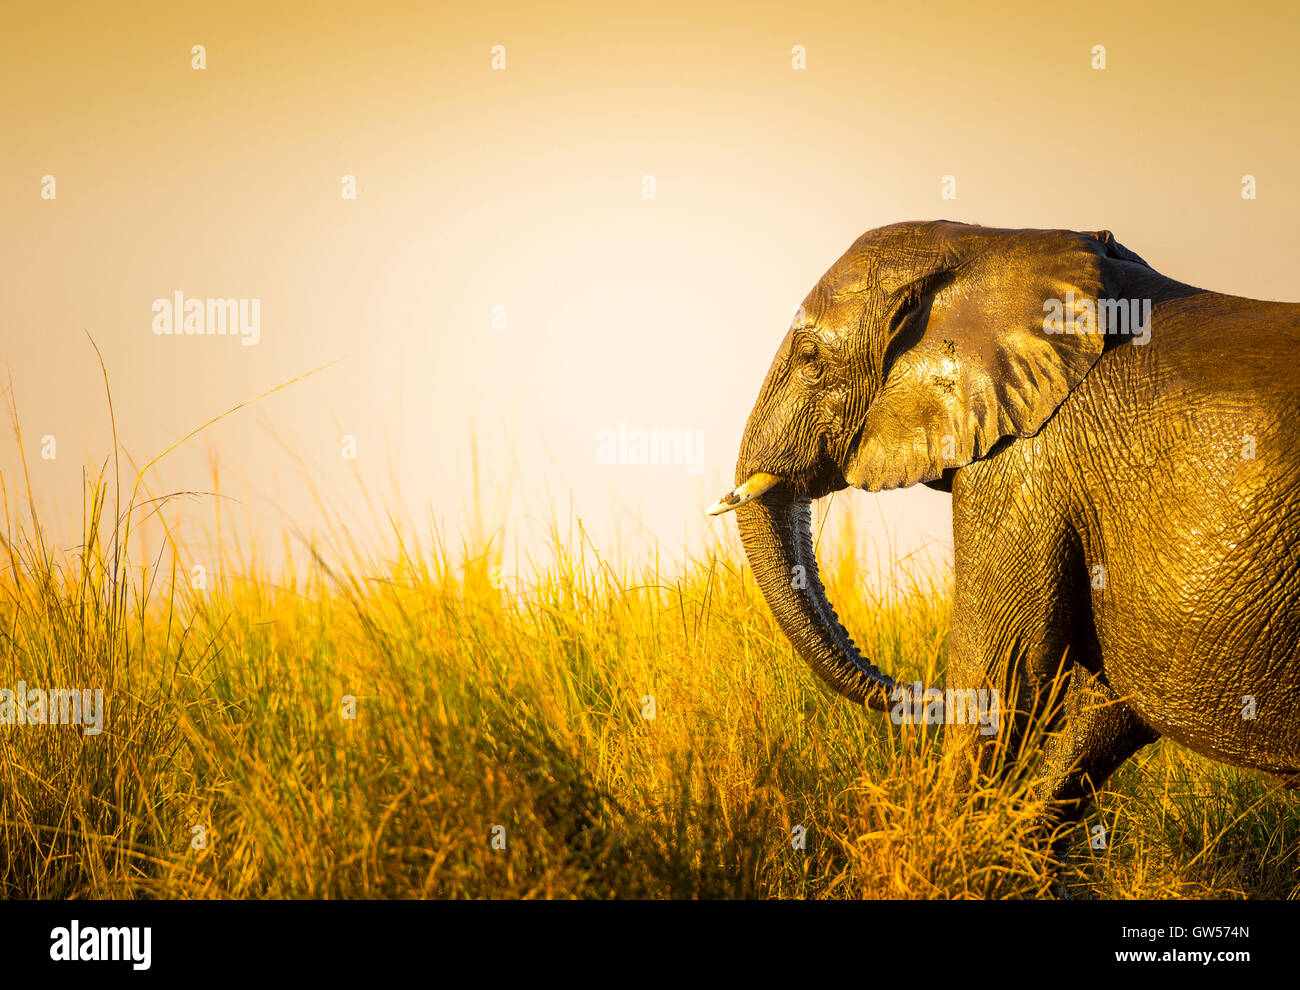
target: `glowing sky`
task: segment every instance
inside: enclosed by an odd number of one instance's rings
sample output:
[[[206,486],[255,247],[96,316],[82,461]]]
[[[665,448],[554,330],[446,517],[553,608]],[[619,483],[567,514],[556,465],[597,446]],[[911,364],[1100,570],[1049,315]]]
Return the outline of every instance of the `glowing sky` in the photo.
[[[259,539],[274,557],[284,528],[312,529],[322,500],[365,531],[374,504],[440,522],[451,539],[499,530],[511,546],[532,546],[550,518],[581,518],[602,552],[677,557],[735,522],[705,519],[702,509],[729,487],[743,423],[793,309],[821,274],[863,230],[899,220],[943,217],[1000,226],[1106,228],[1168,276],[1223,292],[1295,300],[1300,160],[1294,123],[1300,14],[1290,4],[1254,13],[1225,4],[1146,13],[1120,1],[1049,11],[1036,4],[653,4],[383,4],[39,4],[6,10],[0,38],[0,264],[0,371],[11,375],[37,503],[65,546],[77,542],[82,467],[104,463],[112,444],[98,363],[85,331],[100,344],[111,380],[120,442],[140,465],[223,410],[323,364],[331,367],[224,420],[171,454],[150,478],[150,491],[212,490],[216,463],[231,541]],[[836,499],[833,516],[855,511],[869,544],[891,533],[900,553],[926,545],[943,557],[951,537],[948,497],[925,490]],[[154,334],[152,303],[180,290],[189,298],[260,299],[260,340]],[[698,444],[690,464],[633,466],[600,455],[602,430],[679,430]],[[213,499],[195,496],[164,510],[196,555],[214,552]],[[22,486],[13,437],[3,436],[0,462],[12,504]],[[1244,174],[1257,176],[1258,199],[1241,198]],[[57,457],[40,458],[41,437],[56,437]],[[941,199],[942,176],[955,177],[956,199]],[[492,69],[493,46],[505,46],[505,71]],[[45,175],[55,176],[56,199],[41,198]],[[204,45],[206,69],[192,68],[193,46]],[[1094,45],[1105,46],[1106,68],[1094,70]],[[356,199],[343,198],[344,176],[355,176]]]

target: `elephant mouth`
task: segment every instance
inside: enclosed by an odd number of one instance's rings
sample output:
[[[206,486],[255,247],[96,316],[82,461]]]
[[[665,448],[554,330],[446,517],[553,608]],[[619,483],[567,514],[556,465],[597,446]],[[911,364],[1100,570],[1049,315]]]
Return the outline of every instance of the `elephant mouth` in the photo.
[[[718,516],[732,511],[767,494],[778,486],[791,497],[814,500],[852,486],[837,463],[824,456],[811,469],[790,471],[783,469],[778,473],[761,470],[752,471],[744,482],[725,494],[705,511],[708,516]]]

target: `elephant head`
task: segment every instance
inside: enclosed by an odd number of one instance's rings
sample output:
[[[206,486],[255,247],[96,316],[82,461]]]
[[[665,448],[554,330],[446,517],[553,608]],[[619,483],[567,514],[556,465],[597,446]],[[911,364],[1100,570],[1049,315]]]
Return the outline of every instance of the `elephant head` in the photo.
[[[944,221],[898,224],[874,230],[859,238],[810,292],[776,353],[743,434],[735,478],[737,487],[710,510],[711,515],[736,509],[742,543],[768,605],[799,654],[834,690],[883,711],[895,683],[861,654],[838,619],[820,580],[811,537],[810,500],[850,486],[876,492],[925,482],[941,486],[946,473],[989,455],[1001,440],[1035,435],[1096,361],[1109,341],[1096,324],[1097,302],[1121,298],[1126,267],[1146,264],[1103,231],[1003,230]]]

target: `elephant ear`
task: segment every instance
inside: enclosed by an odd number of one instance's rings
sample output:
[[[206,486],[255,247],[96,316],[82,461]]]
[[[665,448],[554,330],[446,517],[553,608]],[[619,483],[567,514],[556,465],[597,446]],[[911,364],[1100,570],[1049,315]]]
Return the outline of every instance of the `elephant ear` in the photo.
[[[945,469],[963,466],[983,456],[1003,437],[1024,437],[1036,433],[1102,354],[1105,337],[1092,331],[1098,298],[1110,298],[1118,287],[1109,231],[1093,235],[1062,231],[998,231],[968,227],[947,253],[963,260],[926,281],[941,286],[924,295],[920,305],[900,326],[890,351],[897,354],[867,412],[858,444],[850,455],[845,475],[850,484],[874,492],[939,479]]]

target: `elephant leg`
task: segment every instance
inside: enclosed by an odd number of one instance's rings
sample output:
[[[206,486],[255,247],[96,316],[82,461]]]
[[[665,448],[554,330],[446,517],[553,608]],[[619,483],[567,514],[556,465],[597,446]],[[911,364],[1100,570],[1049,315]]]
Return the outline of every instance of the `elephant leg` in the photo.
[[[1068,670],[1077,663],[1097,663],[1098,651],[1091,621],[1089,586],[1079,543],[1048,481],[1035,484],[1015,483],[1016,500],[1007,500],[1008,478],[1032,478],[1031,463],[1049,455],[1035,451],[1036,439],[1015,444],[992,461],[966,467],[954,478],[953,505],[956,587],[946,684],[957,690],[984,688],[997,691],[1002,725],[996,737],[981,734],[976,727],[951,725],[946,729],[954,785],[961,789],[996,772],[1000,757],[1014,758],[1032,727],[1047,724],[1060,708]]]
[[[1038,768],[1039,794],[1051,802],[1046,824],[1058,837],[1059,852],[1063,854],[1069,843],[1069,827],[1081,820],[1091,802],[1094,791],[1102,786],[1116,768],[1140,749],[1156,740],[1159,734],[1144,723],[1128,704],[1119,698],[1102,677],[1080,666],[1074,666],[1070,673],[1070,681],[1065,693],[1057,731],[1048,737]]]
[[[1080,665],[1072,667],[1055,731],[1048,736],[1037,770],[1037,793],[1050,803],[1039,825],[1041,835],[1050,842],[1054,876],[1053,891],[1058,898],[1068,899],[1064,878],[1075,825],[1082,819],[1096,791],[1117,767],[1144,746],[1156,740],[1159,734],[1143,723],[1134,711],[1096,674]]]

